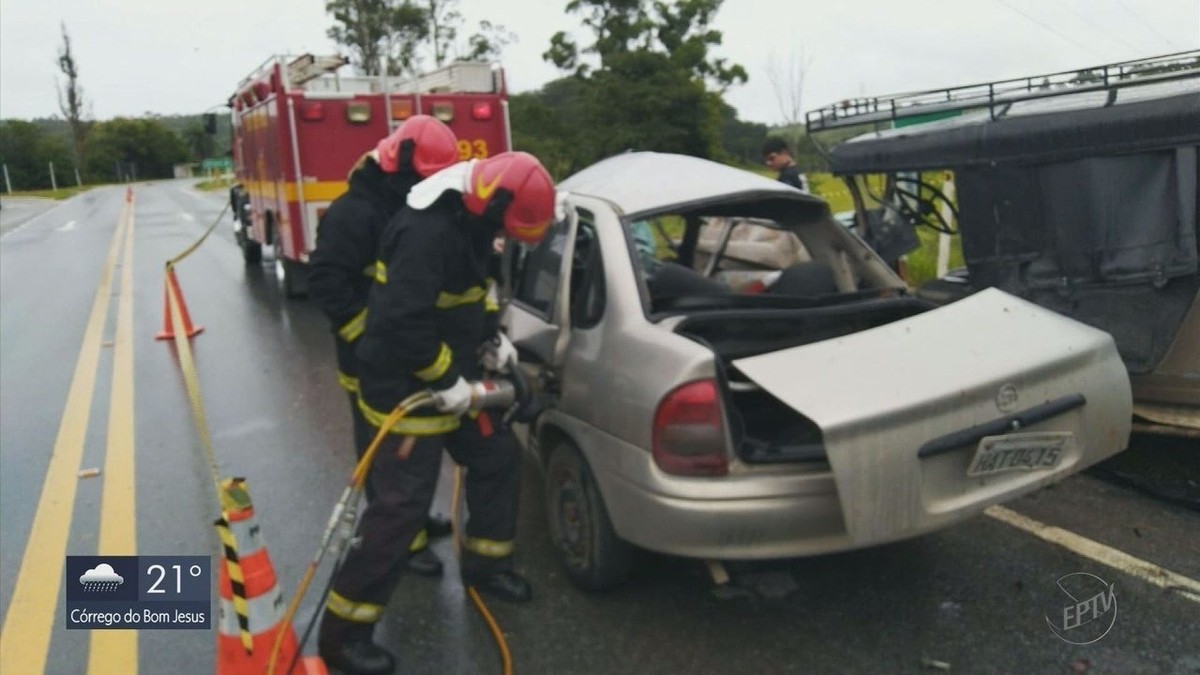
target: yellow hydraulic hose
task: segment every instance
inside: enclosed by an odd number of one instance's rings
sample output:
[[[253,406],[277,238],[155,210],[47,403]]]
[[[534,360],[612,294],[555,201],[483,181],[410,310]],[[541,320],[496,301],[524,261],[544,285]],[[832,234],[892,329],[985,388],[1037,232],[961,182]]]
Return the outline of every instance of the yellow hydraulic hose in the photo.
[[[498,624],[473,586],[468,586],[467,591],[476,608],[483,617],[490,630],[501,655],[503,675],[512,675],[512,658],[505,639]],[[462,466],[456,466],[452,500],[451,520],[454,537],[456,555],[461,558],[461,551],[458,520],[462,482]]]
[[[320,563],[328,549],[339,521],[347,506],[351,504],[361,490],[376,452],[394,425],[412,411],[432,402],[432,395],[423,391],[401,401],[385,420],[353,471],[348,484],[334,509],[317,552],[307,569],[294,596],[285,613],[272,648],[268,664],[268,675],[274,675],[277,661],[286,629],[291,623]]]
[[[402,401],[388,416],[351,474],[350,481],[334,509],[317,553],[311,561],[283,618],[281,626],[290,625],[323,557],[329,548],[333,532],[346,507],[357,497],[367,476],[374,457],[391,427],[411,412],[434,401],[432,395],[427,392],[420,392]],[[511,654],[499,625],[474,587],[468,586],[467,593],[487,624],[500,653],[504,675],[513,675]],[[461,549],[459,533],[459,509],[461,498],[463,470],[461,466],[456,466],[452,499],[451,518],[456,556],[461,557]],[[284,629],[277,633],[268,664],[268,675],[274,675],[276,664],[283,639]]]

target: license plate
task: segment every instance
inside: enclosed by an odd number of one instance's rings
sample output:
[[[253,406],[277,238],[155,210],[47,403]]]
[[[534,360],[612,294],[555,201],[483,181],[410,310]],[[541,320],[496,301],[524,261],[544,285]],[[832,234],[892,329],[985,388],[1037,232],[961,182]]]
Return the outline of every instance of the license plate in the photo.
[[[1044,432],[1040,433],[1013,434],[986,437],[981,440],[974,458],[966,474],[971,477],[985,476],[1011,471],[1032,471],[1053,469],[1059,465],[1074,434],[1067,432]]]

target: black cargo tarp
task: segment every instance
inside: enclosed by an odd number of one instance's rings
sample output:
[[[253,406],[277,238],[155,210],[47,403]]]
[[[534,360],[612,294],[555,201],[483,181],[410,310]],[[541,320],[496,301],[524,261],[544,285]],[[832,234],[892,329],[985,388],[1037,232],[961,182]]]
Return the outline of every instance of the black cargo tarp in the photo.
[[[898,171],[955,169],[961,167],[1008,163],[1041,163],[1065,161],[1082,157],[1139,152],[1200,144],[1200,93],[1189,93],[1151,100],[1117,104],[1105,107],[1016,115],[992,120],[987,117],[970,117],[870,134],[839,144],[830,153],[831,170],[836,174],[877,173]]]

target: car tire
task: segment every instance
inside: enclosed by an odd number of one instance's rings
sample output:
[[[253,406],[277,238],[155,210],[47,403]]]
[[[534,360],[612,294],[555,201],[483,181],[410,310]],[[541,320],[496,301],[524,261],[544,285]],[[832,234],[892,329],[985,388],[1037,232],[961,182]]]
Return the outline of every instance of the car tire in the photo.
[[[615,588],[626,580],[632,564],[632,546],[615,535],[602,497],[590,468],[579,450],[570,441],[561,441],[551,452],[545,475],[546,511],[555,552],[572,583],[584,590],[597,591]]]

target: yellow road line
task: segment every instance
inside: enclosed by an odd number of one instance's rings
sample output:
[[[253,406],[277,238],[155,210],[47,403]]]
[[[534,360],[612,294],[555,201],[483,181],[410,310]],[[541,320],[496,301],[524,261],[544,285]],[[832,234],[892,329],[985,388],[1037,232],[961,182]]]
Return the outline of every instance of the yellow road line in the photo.
[[[1200,603],[1200,582],[1064,529],[1047,525],[1001,506],[992,506],[985,511],[986,515],[1034,535],[1048,542],[1055,544],[1094,561],[1152,584],[1172,591],[1189,600]]]
[[[136,555],[135,439],[133,357],[133,298],[132,294],[134,223],[133,203],[127,203],[123,212],[125,232],[115,330],[107,444],[98,546],[98,555]],[[138,663],[138,631],[130,630],[92,630],[87,672],[91,674],[118,673],[136,675]]]
[[[44,671],[50,639],[60,609],[59,592],[63,577],[63,567],[77,489],[77,476],[84,447],[109,301],[112,279],[124,223],[120,221],[113,236],[86,327],[82,344],[36,511],[0,636],[0,673],[38,674]]]

